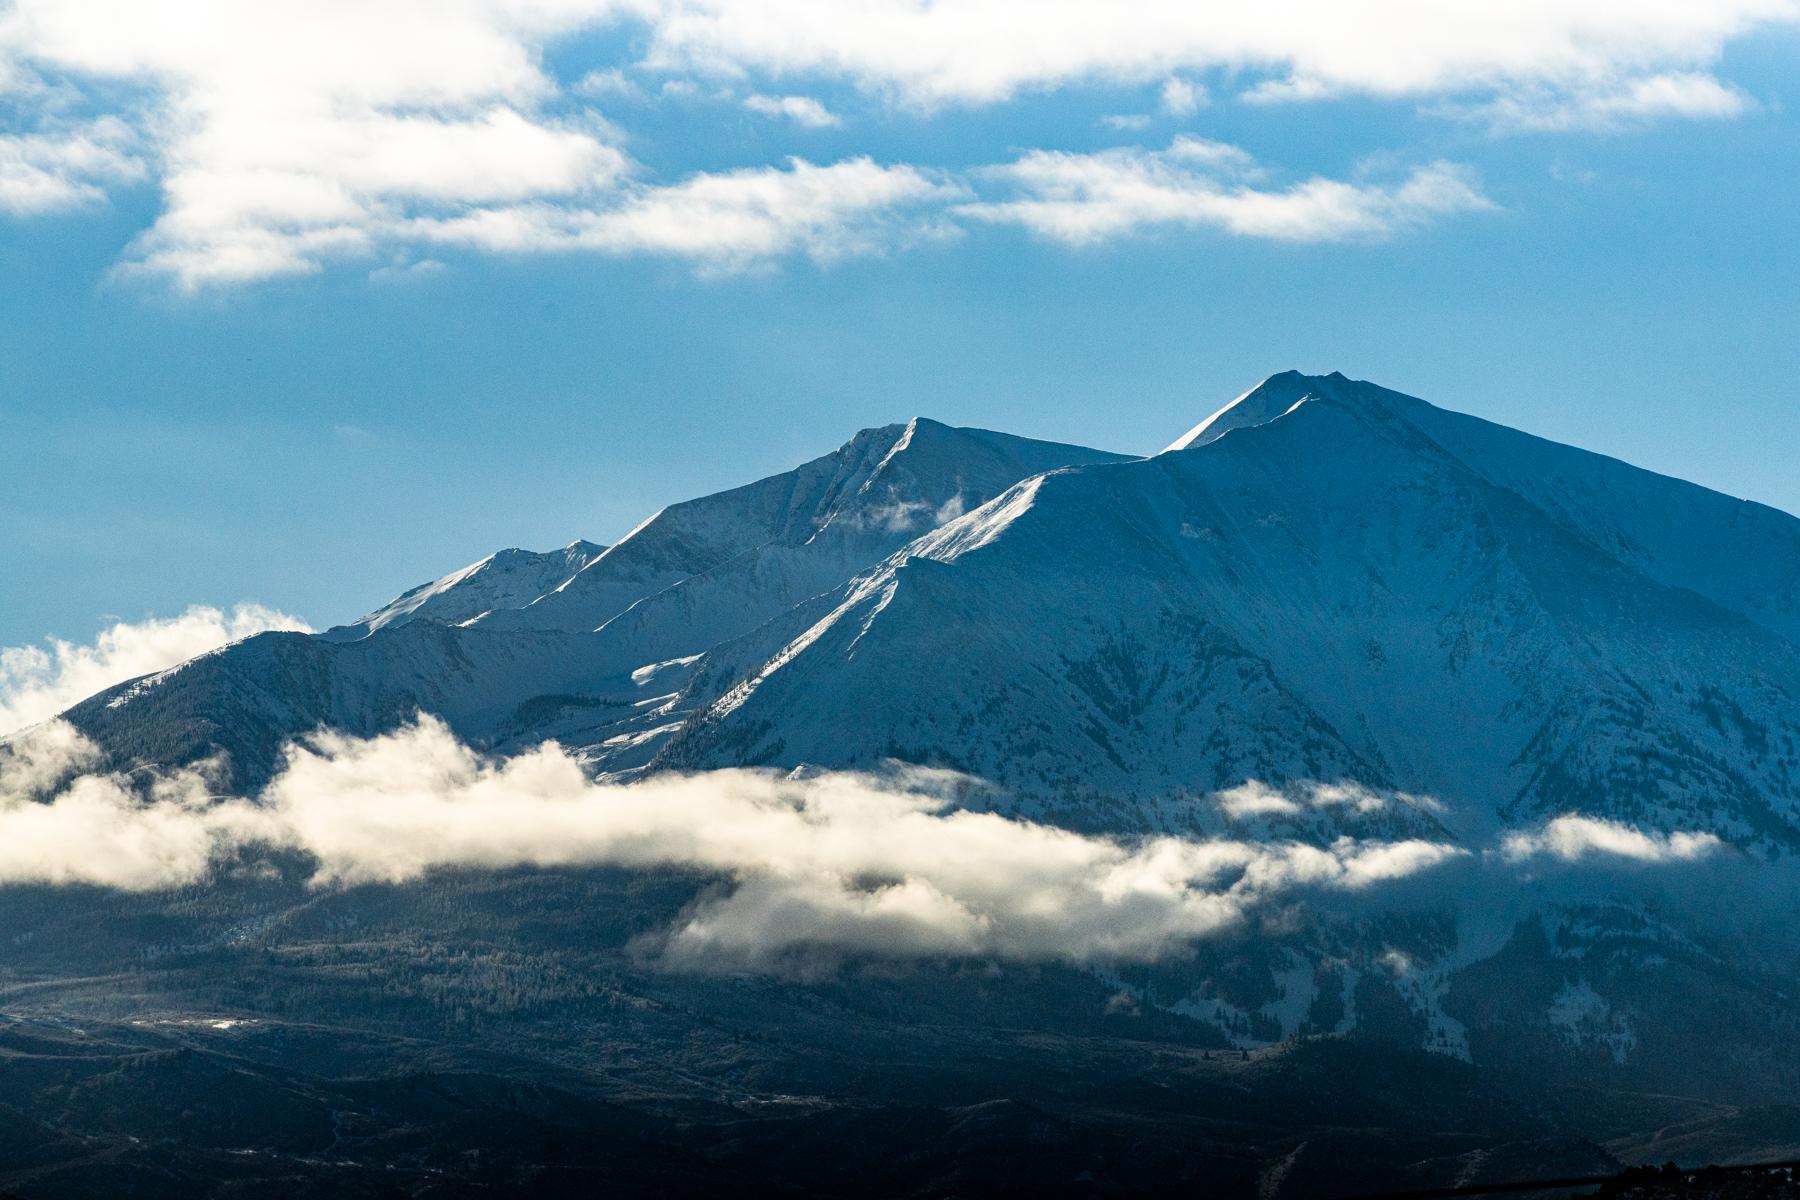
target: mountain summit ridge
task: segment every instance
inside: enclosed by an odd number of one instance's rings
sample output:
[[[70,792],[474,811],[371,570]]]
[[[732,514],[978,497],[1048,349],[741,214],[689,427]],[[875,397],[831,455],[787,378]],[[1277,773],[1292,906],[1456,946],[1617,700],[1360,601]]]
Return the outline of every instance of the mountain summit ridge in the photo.
[[[1005,805],[1046,820],[1112,831],[1216,831],[1232,823],[1209,796],[1254,778],[1276,787],[1335,780],[1444,799],[1448,824],[1466,834],[1561,811],[1713,832],[1744,844],[1800,845],[1800,520],[1343,376],[1285,372],[1265,379],[1157,457],[1136,458],[917,419],[861,431],[836,451],[780,475],[666,508],[528,601],[459,600],[479,613],[417,611],[355,640],[289,639],[272,655],[247,644],[148,687],[115,689],[69,714],[120,762],[139,761],[151,745],[179,760],[225,749],[250,783],[267,774],[280,739],[324,723],[373,734],[419,709],[443,714],[462,737],[499,751],[556,737],[608,776],[716,766],[871,767],[891,758],[957,768],[990,779]],[[1309,827],[1318,838],[1367,826],[1346,818]]]

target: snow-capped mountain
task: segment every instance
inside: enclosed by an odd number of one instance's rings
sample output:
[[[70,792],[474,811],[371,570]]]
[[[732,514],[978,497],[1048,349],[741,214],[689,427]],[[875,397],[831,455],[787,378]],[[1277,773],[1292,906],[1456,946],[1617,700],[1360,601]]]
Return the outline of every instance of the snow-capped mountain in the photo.
[[[240,786],[253,787],[268,777],[283,739],[322,725],[371,734],[422,710],[444,715],[465,736],[500,748],[553,736],[584,747],[608,769],[639,768],[676,723],[667,716],[697,655],[872,567],[920,534],[981,504],[1021,479],[1062,466],[1125,461],[1119,454],[919,420],[862,431],[836,451],[783,474],[663,509],[609,548],[582,541],[546,554],[508,550],[408,592],[356,622],[314,637],[252,639],[159,675],[119,686],[77,707],[70,716],[124,762],[179,762],[225,750]]]
[[[1279,375],[1209,422],[1190,446],[1149,459],[1040,475],[910,544],[876,569],[711,655],[696,679],[707,698],[663,752],[663,762],[871,765],[884,756],[954,766],[1003,784],[1032,811],[1101,828],[1209,826],[1203,795],[1245,780],[1341,779],[1448,799],[1465,830],[1570,810],[1667,828],[1706,828],[1732,840],[1800,844],[1800,654],[1791,638],[1800,557],[1800,523],[1782,514],[1447,412],[1365,383]]]
[[[663,510],[604,552],[584,542],[550,555],[500,554],[416,591],[329,636],[268,635],[88,701],[69,715],[121,761],[187,759],[223,747],[251,783],[267,774],[280,739],[322,723],[373,733],[421,708],[444,715],[462,735],[500,750],[554,736],[610,774],[747,764],[863,767],[891,758],[957,767],[998,784],[991,803],[1087,828],[1209,830],[1243,824],[1214,794],[1253,779],[1278,787],[1338,781],[1439,802],[1298,814],[1310,836],[1419,829],[1468,836],[1570,810],[1769,847],[1800,843],[1800,520],[1342,377],[1285,374],[1269,378],[1154,458],[1140,459],[919,421],[862,432],[837,451],[785,474]]]
[[[351,640],[422,618],[456,626],[497,612],[522,607],[561,587],[600,556],[607,547],[578,539],[558,551],[533,552],[515,548],[502,550],[433,581],[419,585],[349,625],[327,631],[335,640]]]
[[[887,760],[953,767],[989,780],[967,802],[1078,828],[1124,834],[1163,831],[1330,844],[1340,837],[1448,841],[1466,848],[1460,894],[1426,892],[1412,912],[1319,912],[1242,945],[1103,981],[1131,1001],[1201,1022],[1244,1047],[1308,1032],[1359,1030],[1484,1062],[1530,1061],[1552,1078],[1609,1071],[1655,1092],[1706,1077],[1725,1094],[1789,1069],[1693,1054],[1685,1029],[1783,1031],[1795,1019],[1778,936],[1717,951],[1695,932],[1721,901],[1689,892],[1661,907],[1626,889],[1481,873],[1507,835],[1573,812],[1657,833],[1716,834],[1774,924],[1786,857],[1800,845],[1800,519],[1341,376],[1271,377],[1153,458],[1135,458],[920,421],[861,432],[837,451],[784,474],[663,510],[608,550],[582,543],[544,555],[502,551],[325,635],[265,634],[95,696],[66,714],[122,767],[229,755],[236,787],[255,788],[275,770],[283,741],[322,725],[372,735],[428,710],[476,745],[507,753],[554,737],[608,777],[726,766],[875,767]]]
[[[674,616],[660,618],[662,634],[694,652],[755,625],[897,549],[915,536],[981,503],[1019,480],[1057,467],[1120,460],[1120,455],[978,430],[956,429],[920,417],[909,423],[864,430],[836,451],[783,474],[664,509],[534,602],[492,613],[475,623],[506,629],[596,630],[648,597],[708,575],[707,581],[684,590]]]

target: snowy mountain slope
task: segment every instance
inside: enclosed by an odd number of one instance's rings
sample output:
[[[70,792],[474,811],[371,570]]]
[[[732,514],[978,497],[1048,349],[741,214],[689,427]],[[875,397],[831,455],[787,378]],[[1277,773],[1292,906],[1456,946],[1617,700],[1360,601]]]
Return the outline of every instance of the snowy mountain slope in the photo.
[[[628,676],[611,676],[596,660],[593,637],[555,632],[484,632],[418,620],[351,641],[284,633],[257,635],[167,671],[108,689],[64,714],[103,748],[115,766],[187,764],[222,751],[227,756],[232,787],[255,790],[274,773],[282,742],[325,726],[365,737],[394,728],[421,710],[441,715],[467,739],[504,749],[542,723],[575,711],[629,714],[642,689]]]
[[[495,611],[521,607],[554,590],[595,560],[607,547],[579,540],[559,550],[540,553],[515,548],[502,550],[464,568],[414,588],[349,625],[326,631],[332,640],[351,640],[415,620],[430,620],[448,624],[460,624]]]
[[[1791,642],[1691,590],[1668,586],[1610,553],[1582,526],[1475,472],[1376,390],[1325,380],[1307,385],[1317,395],[1277,418],[1153,460],[1059,471],[1030,481],[910,545],[876,570],[699,664],[696,686],[713,695],[664,753],[666,763],[863,764],[887,755],[963,766],[1015,790],[1033,811],[1085,800],[1083,824],[1140,827],[1150,806],[1254,777],[1272,781],[1343,778],[1451,799],[1462,830],[1572,809],[1762,842],[1800,844],[1800,654]]]
[[[460,572],[408,609],[419,589],[359,623],[355,640],[268,634],[92,698],[67,714],[122,765],[185,762],[225,749],[243,788],[268,778],[283,740],[325,724],[368,735],[428,709],[477,745],[504,752],[553,736],[611,776],[736,765],[867,767],[889,758],[958,767],[988,780],[967,802],[1094,831],[1223,833],[1255,839],[1417,836],[1462,842],[1464,874],[1420,877],[1405,908],[1326,907],[1107,982],[1136,1003],[1209,1022],[1236,1046],[1351,1029],[1582,1084],[1606,1076],[1649,1088],[1788,1086],[1792,1067],[1765,1062],[1794,1024],[1790,852],[1800,848],[1800,520],[1342,377],[1286,374],[1249,391],[1160,456],[1135,460],[918,421],[871,431],[796,471],[669,509],[529,603],[526,565]],[[1646,832],[1714,832],[1737,844],[1662,889],[1658,871],[1504,861],[1501,836],[1570,811],[1623,821]],[[1698,932],[1738,907],[1748,932],[1709,942]]]
[[[1303,400],[1319,395],[1332,377],[1315,378],[1290,370],[1270,377],[1215,412],[1165,448],[1164,453],[1207,445],[1235,429],[1253,427],[1280,418]]]
[[[120,764],[192,761],[222,749],[233,759],[242,787],[266,779],[281,739],[327,725],[365,734],[390,727],[421,709],[444,715],[463,737],[499,749],[551,736],[588,749],[614,769],[640,768],[680,718],[671,714],[688,670],[682,659],[756,626],[872,565],[913,537],[1029,475],[1058,465],[1122,460],[1105,452],[919,421],[862,432],[838,451],[777,477],[666,509],[609,550],[581,542],[549,555],[507,550],[411,591],[356,623],[312,639],[249,640],[157,677],[119,685],[69,715],[112,751]],[[651,598],[598,634],[591,627],[647,596]]]
[[[691,578],[724,568],[725,589],[771,587],[770,600],[748,602],[749,626],[730,600],[709,605],[728,630],[752,627],[788,604],[842,579],[845,571],[874,561],[915,535],[980,503],[1024,477],[1063,465],[1117,460],[1124,457],[1090,449],[947,426],[921,418],[906,424],[863,430],[840,449],[789,472],[708,497],[674,505],[653,516],[560,587],[520,610],[495,613],[479,622],[498,628],[597,630],[638,601]],[[802,563],[816,556],[828,569],[800,568],[794,584],[781,583],[782,564],[797,557],[776,553],[760,564],[753,553],[763,546],[802,547],[816,543],[818,553],[797,556]],[[677,635],[678,642],[709,644],[710,629]],[[664,639],[677,618],[663,618]]]
[[[1316,377],[1287,372],[1266,380],[1169,447],[1171,451],[1204,444],[1230,431],[1274,421],[1306,398],[1329,399],[1388,413],[1414,427],[1488,483],[1517,493],[1604,550],[1659,582],[1695,591],[1728,609],[1765,625],[1792,641],[1800,641],[1800,522],[1784,512],[1632,466],[1613,458],[1557,443],[1338,374]]]
[[[325,723],[369,733],[420,708],[445,715],[461,735],[500,749],[553,735],[609,773],[742,764],[868,766],[888,757],[957,766],[998,785],[985,801],[1092,829],[1296,830],[1311,836],[1447,829],[1464,837],[1570,810],[1769,845],[1800,845],[1800,653],[1791,630],[1800,520],[1338,377],[1275,376],[1208,421],[1186,448],[1141,460],[926,422],[870,430],[796,471],[667,509],[533,603],[504,609],[487,603],[530,572],[487,567],[465,573],[356,642],[257,638],[163,677],[120,687],[70,714],[123,761],[172,761],[226,748],[253,779],[283,737]],[[1213,795],[1253,779],[1299,799],[1233,808]],[[1351,782],[1389,799],[1315,804],[1303,781]],[[435,623],[456,601],[493,609],[454,628]],[[1396,795],[1440,797],[1443,812]]]
[[[756,627],[882,560],[921,534],[981,504],[1020,480],[1060,466],[1122,461],[1125,456],[972,429],[959,429],[921,418],[910,422],[877,462],[835,484],[805,518],[788,524],[776,537],[644,599],[607,623],[601,631],[634,663],[656,662],[699,653]]]

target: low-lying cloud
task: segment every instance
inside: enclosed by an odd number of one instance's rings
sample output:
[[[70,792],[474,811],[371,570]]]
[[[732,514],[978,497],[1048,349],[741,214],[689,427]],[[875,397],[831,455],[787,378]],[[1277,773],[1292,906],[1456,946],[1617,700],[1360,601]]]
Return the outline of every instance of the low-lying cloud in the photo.
[[[730,881],[692,906],[661,941],[663,963],[682,968],[754,969],[801,955],[960,956],[1077,962],[1155,960],[1238,924],[1262,905],[1315,892],[1360,893],[1465,856],[1457,846],[1423,840],[1259,843],[1163,837],[1128,843],[950,806],[958,776],[903,768],[887,776],[829,773],[799,778],[739,769],[624,784],[595,782],[555,743],[499,761],[474,753],[437,720],[422,718],[397,732],[367,739],[322,732],[290,747],[285,767],[256,801],[213,796],[207,769],[180,771],[147,782],[94,771],[94,749],[63,722],[41,725],[0,753],[0,883],[85,884],[142,890],[198,883],[233,862],[278,850],[306,855],[315,885],[402,884],[447,868],[599,867],[687,869]]]
[[[208,606],[192,606],[177,617],[111,625],[85,646],[50,637],[43,645],[0,648],[0,737],[54,716],[83,699],[119,682],[167,669],[236,640],[273,630],[310,631],[308,625],[286,614],[257,604],[239,604],[228,612]]]
[[[1511,862],[1543,857],[1570,863],[1598,857],[1649,863],[1692,861],[1711,854],[1724,846],[1715,834],[1690,832],[1648,833],[1615,821],[1573,814],[1555,817],[1536,831],[1516,831],[1503,837],[1500,854]]]
[[[402,885],[451,869],[582,868],[675,869],[718,880],[651,942],[663,966],[689,970],[764,970],[835,957],[960,957],[1078,963],[1152,961],[1183,952],[1200,940],[1242,927],[1261,911],[1298,902],[1348,903],[1461,860],[1483,861],[1450,841],[1428,836],[1318,840],[1264,837],[1114,839],[954,807],[968,780],[953,773],[898,767],[884,774],[726,770],[618,783],[592,780],[579,761],[553,742],[505,759],[477,754],[437,719],[422,716],[411,725],[372,739],[322,731],[289,746],[282,770],[256,799],[218,795],[213,764],[131,777],[101,770],[97,749],[65,721],[43,722],[0,747],[0,884],[85,885],[140,891],[195,885],[274,855],[301,857],[314,887]],[[1538,859],[1671,863],[1701,859],[1722,845],[1711,833],[1652,834],[1603,819],[1565,814],[1535,830],[1507,833],[1486,861],[1504,866]],[[1368,808],[1397,802],[1348,785],[1314,786],[1291,797],[1247,784],[1219,797],[1248,816],[1286,812],[1276,805]]]

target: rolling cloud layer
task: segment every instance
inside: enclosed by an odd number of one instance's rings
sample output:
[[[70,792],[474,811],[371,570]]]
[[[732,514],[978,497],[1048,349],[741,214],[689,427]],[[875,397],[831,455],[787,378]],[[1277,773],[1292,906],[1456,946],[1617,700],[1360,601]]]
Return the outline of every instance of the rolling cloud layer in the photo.
[[[604,867],[682,869],[728,881],[703,895],[658,942],[661,962],[676,969],[770,970],[799,956],[960,957],[1083,963],[1156,960],[1235,927],[1272,905],[1380,896],[1383,889],[1472,858],[1466,848],[1427,838],[1304,841],[1158,838],[1127,842],[951,807],[960,776],[903,767],[886,776],[835,773],[792,778],[759,771],[723,771],[618,784],[595,782],[554,742],[502,761],[479,756],[432,717],[369,740],[322,732],[290,747],[285,767],[256,800],[216,795],[209,765],[151,777],[98,772],[95,749],[64,721],[42,723],[0,748],[0,884],[86,885],[145,891],[203,883],[220,869],[278,851],[305,856],[312,886],[403,885],[439,870]],[[1569,817],[1508,838],[1497,861],[1607,859],[1636,864],[1697,859],[1717,847],[1716,839],[1685,834],[1662,839],[1609,823]],[[1335,787],[1308,804],[1374,803],[1369,794]],[[1241,806],[1253,792],[1241,788],[1220,801]]]

